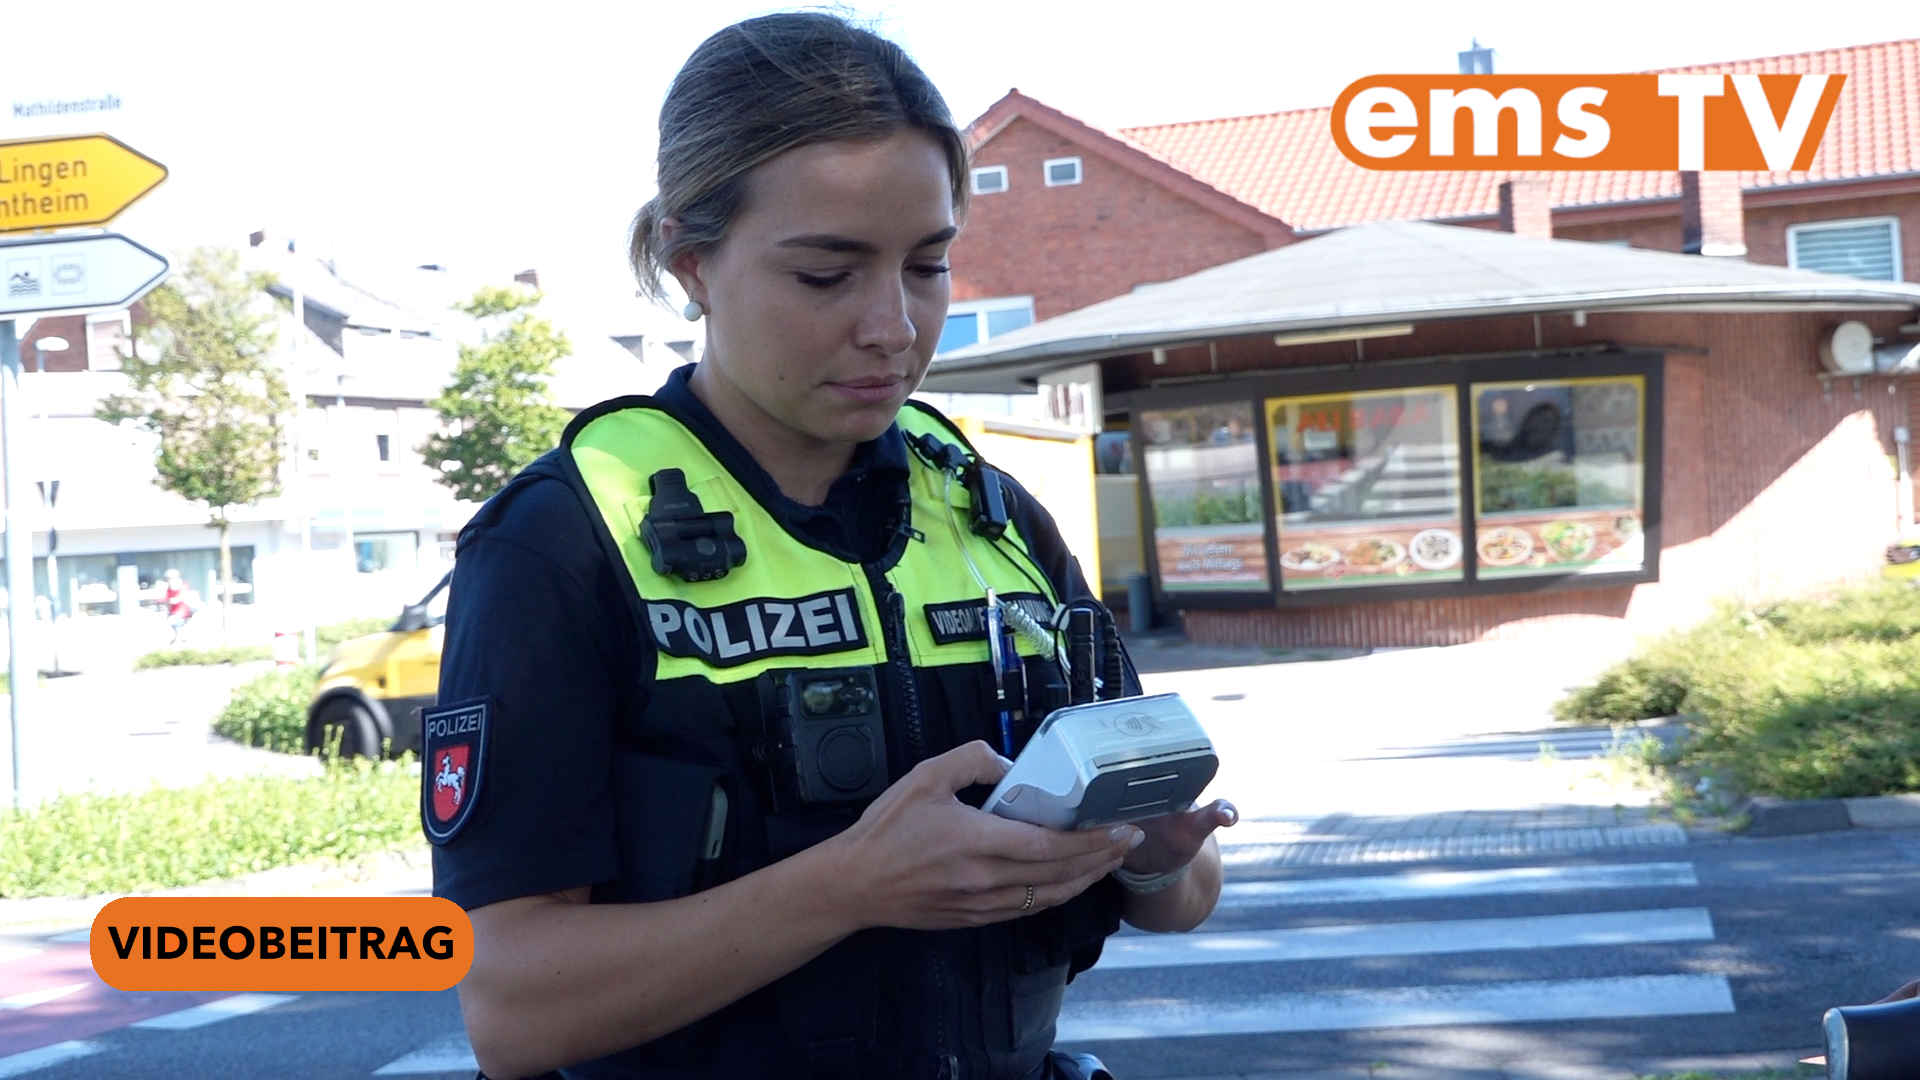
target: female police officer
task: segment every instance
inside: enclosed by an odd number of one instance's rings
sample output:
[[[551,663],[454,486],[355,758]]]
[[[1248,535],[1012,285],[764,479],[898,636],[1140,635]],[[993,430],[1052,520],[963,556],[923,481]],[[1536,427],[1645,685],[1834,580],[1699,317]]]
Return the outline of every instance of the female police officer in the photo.
[[[672,272],[708,323],[705,359],[676,373],[656,395],[609,401],[577,417],[562,442],[486,505],[462,534],[447,623],[439,706],[427,712],[423,824],[434,846],[435,890],[471,911],[476,957],[459,995],[475,1055],[488,1076],[845,1076],[1025,1078],[1071,1074],[1049,1047],[1064,988],[1122,919],[1147,930],[1190,930],[1213,909],[1222,876],[1212,830],[1235,819],[1225,802],[1133,826],[1062,833],[997,818],[973,808],[1009,763],[985,741],[997,732],[985,633],[953,613],[983,613],[986,587],[1047,607],[1088,603],[1086,586],[1046,512],[1008,480],[1006,521],[964,526],[980,465],[941,417],[905,402],[929,366],[948,306],[947,254],[966,195],[966,147],[937,92],[897,46],[826,15],[756,18],[714,34],[679,72],[661,114],[659,194],[637,218],[632,253],[644,284]],[[1050,650],[1029,631],[1018,650],[1043,667]]]

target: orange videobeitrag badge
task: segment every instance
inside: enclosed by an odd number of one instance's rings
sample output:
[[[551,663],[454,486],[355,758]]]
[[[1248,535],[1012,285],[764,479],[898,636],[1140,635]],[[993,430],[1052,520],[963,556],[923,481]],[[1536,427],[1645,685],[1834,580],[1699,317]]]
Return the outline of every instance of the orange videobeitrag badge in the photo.
[[[432,897],[270,898],[248,897],[119,898],[103,907],[93,922],[89,941],[92,966],[104,983],[124,991],[232,991],[443,990],[455,986],[471,966],[473,937],[469,916],[453,901]]]
[[[1330,110],[1331,136],[1346,159],[1371,170],[1480,171],[1652,170],[1657,171],[1749,170],[1778,172],[1809,169],[1846,81],[1844,74],[1732,74],[1712,72],[1615,75],[1375,75],[1359,79],[1344,89]]]

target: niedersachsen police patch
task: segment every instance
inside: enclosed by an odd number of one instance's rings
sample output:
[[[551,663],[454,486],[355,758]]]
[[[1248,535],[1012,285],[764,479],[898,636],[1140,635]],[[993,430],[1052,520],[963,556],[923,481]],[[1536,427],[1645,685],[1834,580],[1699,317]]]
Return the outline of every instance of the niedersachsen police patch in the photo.
[[[486,699],[427,709],[422,714],[423,758],[422,781],[422,815],[424,831],[431,842],[440,846],[452,840],[471,817],[485,776],[492,707]]]

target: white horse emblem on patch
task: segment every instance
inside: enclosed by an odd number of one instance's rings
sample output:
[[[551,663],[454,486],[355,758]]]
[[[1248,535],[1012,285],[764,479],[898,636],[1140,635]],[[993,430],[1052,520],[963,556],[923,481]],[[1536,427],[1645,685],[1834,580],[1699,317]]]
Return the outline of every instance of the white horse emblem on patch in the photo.
[[[435,783],[436,792],[445,789],[450,789],[452,806],[457,808],[462,802],[466,769],[464,765],[454,769],[450,755],[442,753],[439,770],[436,774]]]

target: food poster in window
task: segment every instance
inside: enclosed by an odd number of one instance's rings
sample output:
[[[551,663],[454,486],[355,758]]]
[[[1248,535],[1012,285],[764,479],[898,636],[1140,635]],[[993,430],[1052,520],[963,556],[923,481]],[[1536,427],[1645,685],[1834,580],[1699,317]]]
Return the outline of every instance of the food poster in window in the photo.
[[[1457,409],[1454,387],[1439,386],[1269,399],[1265,403],[1271,450],[1283,591],[1461,581],[1465,571]]]
[[[1638,375],[1618,377],[1473,384],[1477,512],[1476,551],[1481,579],[1559,574],[1634,571],[1644,566],[1644,379]]]
[[[1141,413],[1145,472],[1152,508],[1155,549],[1161,588],[1167,592],[1262,591],[1269,587],[1254,410],[1251,401]]]

